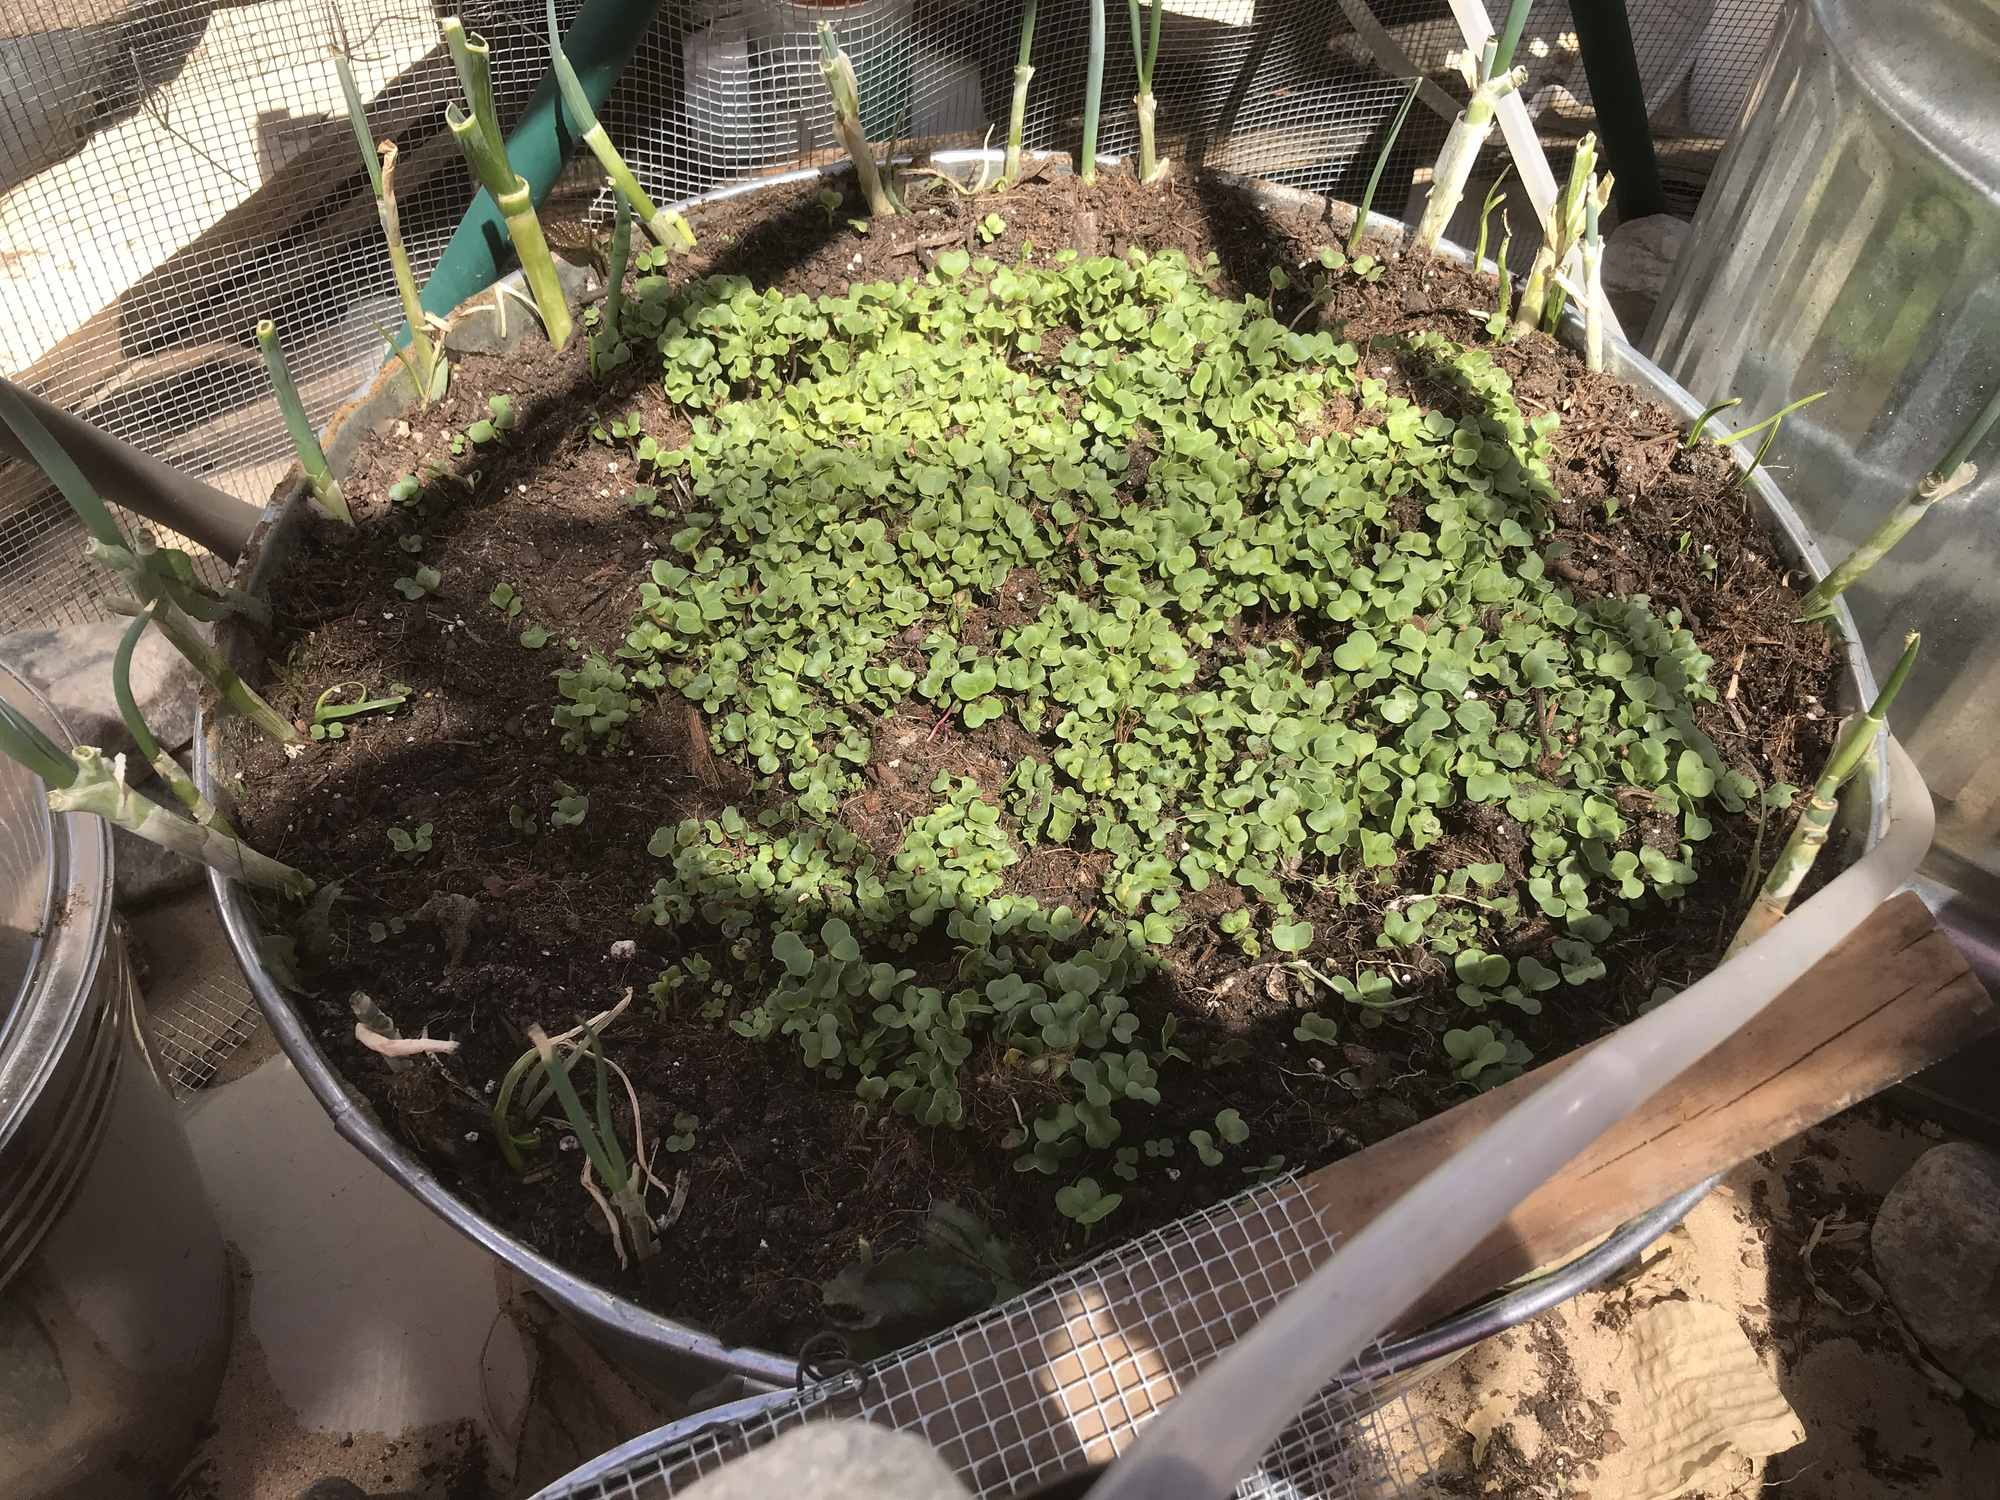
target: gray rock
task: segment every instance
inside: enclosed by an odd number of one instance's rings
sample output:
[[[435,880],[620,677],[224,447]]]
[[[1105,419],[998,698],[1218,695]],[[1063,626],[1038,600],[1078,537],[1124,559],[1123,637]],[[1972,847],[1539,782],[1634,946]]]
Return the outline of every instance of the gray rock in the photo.
[[[114,828],[114,905],[121,910],[140,908],[197,886],[205,877],[204,867],[175,855],[155,844]],[[145,787],[146,793],[168,805],[164,789],[155,784]],[[179,811],[177,802],[168,810]]]
[[[131,749],[131,741],[118,714],[111,686],[111,663],[128,621],[117,619],[88,624],[17,632],[0,637],[0,658],[20,672],[50,704],[75,741],[115,753]],[[199,675],[156,630],[149,630],[135,649],[130,677],[135,700],[157,739],[172,752],[191,743]]]
[[[1676,260],[1691,234],[1691,224],[1671,215],[1658,213],[1621,223],[1605,241],[1601,273],[1606,296],[1617,313],[1629,337],[1637,343],[1644,332]]]
[[[968,1493],[938,1455],[914,1435],[856,1421],[810,1423],[728,1465],[687,1491],[684,1500],[764,1500],[773,1495],[813,1496],[823,1500],[950,1500]]]
[[[1933,1148],[1908,1170],[1886,1197],[1872,1229],[1871,1248],[1882,1281],[1905,1323],[1944,1368],[1988,1404],[2000,1404],[2000,1154],[1969,1143],[1951,1143]]]

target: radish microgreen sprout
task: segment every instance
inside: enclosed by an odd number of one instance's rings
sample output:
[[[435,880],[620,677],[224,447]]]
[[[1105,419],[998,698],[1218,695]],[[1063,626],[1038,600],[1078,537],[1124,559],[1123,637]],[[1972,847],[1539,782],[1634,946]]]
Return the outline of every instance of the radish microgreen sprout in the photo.
[[[433,567],[425,565],[417,567],[411,575],[397,577],[392,584],[404,598],[413,602],[437,591],[441,585],[441,572]]]
[[[277,328],[269,318],[259,322],[254,331],[279,410],[308,486],[308,493],[317,507],[330,518],[351,526],[354,521],[338,480],[333,476],[291,376],[279,344]]]
[[[413,863],[420,860],[433,849],[433,825],[426,822],[409,829],[392,825],[387,831],[387,840],[394,854]]]
[[[546,17],[551,67],[572,126],[610,179],[619,200],[637,214],[647,233],[663,248],[678,252],[694,249],[696,240],[683,215],[674,210],[657,208],[602,127],[561,44],[555,1],[547,0]]]
[[[1902,504],[1859,546],[1810,591],[1803,602],[1803,614],[1808,619],[1828,611],[1833,600],[1869,572],[1923,517],[1932,505],[1971,484],[1977,477],[1977,467],[1970,462],[1970,455],[2000,419],[2000,388],[1996,388],[1960,435],[1939,465],[1928,472]]]
[[[347,737],[346,721],[369,713],[390,711],[408,701],[409,689],[401,683],[393,683],[385,694],[372,698],[367,695],[366,684],[359,682],[340,682],[326,689],[316,699],[308,730],[310,737],[317,741],[337,741]],[[358,695],[349,701],[342,696],[350,691]]]
[[[1139,175],[1142,182],[1151,183],[1165,176],[1171,164],[1156,158],[1155,133],[1156,102],[1152,88],[1160,42],[1164,0],[1150,0],[1148,24],[1142,37],[1140,0],[1128,0],[1128,11],[1138,86],[1134,100],[1139,142]]]
[[[487,191],[502,214],[534,306],[550,342],[559,349],[565,345],[574,326],[537,213],[530,184],[515,172],[508,160],[494,102],[487,42],[466,32],[459,17],[446,17],[441,25],[465,97],[464,106],[455,101],[446,108],[446,122],[480,185]]]

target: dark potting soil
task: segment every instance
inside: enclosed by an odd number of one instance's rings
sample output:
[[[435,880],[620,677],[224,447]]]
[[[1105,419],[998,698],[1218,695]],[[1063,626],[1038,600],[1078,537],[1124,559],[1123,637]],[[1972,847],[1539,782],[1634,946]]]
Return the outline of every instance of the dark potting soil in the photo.
[[[634,919],[662,869],[644,848],[656,826],[759,803],[746,772],[710,750],[700,713],[669,690],[628,726],[626,754],[567,754],[550,724],[551,670],[576,663],[567,638],[610,655],[624,639],[648,564],[673,528],[621,503],[639,477],[626,451],[590,439],[593,421],[634,409],[663,449],[685,440],[688,422],[635,368],[601,388],[587,374],[582,336],[566,350],[462,360],[446,400],[369,448],[346,486],[357,528],[315,524],[276,594],[267,692],[303,725],[332,683],[409,684],[411,702],[295,757],[240,734],[241,817],[256,844],[343,890],[324,938],[301,959],[310,993],[301,1008],[332,1058],[390,1125],[479,1211],[580,1273],[729,1339],[788,1350],[827,1323],[818,1288],[870,1242],[878,1251],[915,1238],[934,1199],[960,1204],[1010,1242],[1023,1281],[1093,1247],[1053,1206],[1051,1179],[1015,1172],[998,1136],[1046,1085],[974,1056],[965,1130],[926,1129],[806,1070],[792,1044],[751,1042],[681,1006],[657,1015],[643,991],[679,950],[674,930]],[[1552,475],[1562,496],[1544,552],[1577,596],[1643,593],[1680,613],[1714,663],[1720,696],[1695,716],[1728,763],[1765,781],[1808,782],[1831,742],[1838,653],[1821,627],[1796,624],[1796,594],[1727,457],[1705,445],[1690,452],[1674,415],[1538,334],[1495,349],[1525,416],[1559,414]],[[940,191],[915,213],[857,233],[807,187],[721,203],[694,219],[702,248],[672,275],[728,273],[809,295],[917,273],[941,251],[1124,254],[1131,246],[1218,255],[1217,291],[1267,295],[1273,264],[1295,265],[1346,230],[1316,209],[1271,216],[1234,188],[1205,180],[1145,189],[1116,174],[1087,190],[1064,176],[969,200]],[[1462,1021],[1425,1006],[1376,1029],[1344,1025],[1336,1052],[1298,1042],[1284,969],[1247,961],[1192,921],[1139,1002],[1150,1035],[1170,1013],[1198,1067],[1180,1066],[1145,1132],[1181,1136],[1232,1106],[1253,1126],[1254,1156],[1306,1168],[1362,1148],[1469,1095],[1444,1065],[1437,1033]],[[544,1152],[544,1171],[524,1182],[494,1149],[488,1109],[530,1023],[563,1030],[630,988],[639,995],[610,1038],[657,1136],[679,1112],[700,1117],[696,1148],[655,1164],[663,1180],[686,1172],[686,1201],[657,1258],[624,1271],[578,1180],[580,1153]],[[1603,950],[1607,975],[1511,1026],[1543,1062],[1630,1019],[1661,983],[1681,985],[1711,968],[1737,920],[1755,821],[1729,816],[1700,848],[1700,881],[1675,903],[1648,902]],[[1493,286],[1454,266],[1409,258],[1372,284],[1349,281],[1328,312],[1392,392],[1452,414],[1459,396],[1397,353],[1396,336],[1423,329],[1479,345]],[[942,769],[991,789],[1036,743],[1006,717],[976,730],[892,720],[875,726],[875,759],[841,816],[871,848],[892,847]],[[1131,1183],[1096,1243],[1140,1232],[1227,1194],[1249,1178],[1184,1162]],[[364,989],[405,1033],[460,1038],[457,1056],[393,1074],[354,1041],[350,995]],[[1087,912],[1101,902],[1089,851],[1041,844],[1009,872],[1011,888]],[[1346,910],[1314,908],[1314,961],[1347,971],[1372,948],[1380,909]],[[390,504],[389,486],[430,464],[462,479],[463,498],[419,513]],[[583,825],[530,838],[509,826],[510,804],[545,818],[562,782],[591,798]],[[1447,832],[1467,860],[1507,857],[1500,814],[1471,804]],[[555,639],[525,651],[487,596],[503,580],[521,588]],[[447,451],[495,392],[512,396],[518,424],[504,443]],[[392,852],[385,831],[429,823],[435,848],[416,863]],[[407,602],[391,586],[423,561],[442,574],[435,594]],[[1306,293],[1296,286],[1275,294],[1280,321],[1300,312]],[[1430,886],[1389,877],[1379,902]],[[987,246],[976,226],[997,211],[1007,227]],[[1775,814],[1762,848],[1775,852],[1789,818]],[[998,631],[1014,621],[993,611],[967,628]]]

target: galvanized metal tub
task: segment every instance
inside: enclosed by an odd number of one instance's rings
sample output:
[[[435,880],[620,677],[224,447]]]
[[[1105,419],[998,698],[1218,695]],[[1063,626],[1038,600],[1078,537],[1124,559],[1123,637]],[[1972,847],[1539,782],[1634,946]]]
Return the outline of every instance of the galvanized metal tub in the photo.
[[[683,1391],[706,1377],[734,1377],[750,1386],[792,1386],[802,1379],[796,1360],[775,1353],[726,1345],[698,1329],[654,1313],[559,1266],[469,1208],[400,1143],[330,1065],[292,999],[260,955],[255,914],[243,889],[212,874],[211,883],[228,937],[278,1040],[343,1136],[461,1232],[516,1268],[629,1370]],[[1565,1300],[1612,1274],[1683,1217],[1711,1184],[1703,1183],[1675,1196],[1572,1261],[1416,1335],[1385,1343],[1366,1371],[1385,1397],[1431,1364]],[[324,440],[330,465],[340,474],[362,444],[408,405],[395,371],[386,371],[328,426]],[[278,582],[306,505],[296,487],[274,500],[252,535],[235,579],[239,586],[263,591]],[[1787,562],[1819,575],[1827,566],[1795,512],[1769,478],[1759,473],[1747,486],[1771,522]],[[1649,361],[1620,340],[1607,340],[1606,366],[1691,421],[1701,408]],[[1865,849],[1879,841],[1888,816],[1879,764],[1857,779],[1861,793],[1844,812],[1843,842]],[[682,207],[761,193],[845,171],[808,168],[702,195]],[[1849,642],[1843,694],[1850,705],[1872,696],[1875,683],[1843,610],[1839,623]],[[198,738],[197,778],[213,790],[228,774],[212,724]],[[1324,200],[1291,188],[1243,181],[1256,200],[1277,208],[1319,207]],[[937,152],[932,164],[972,173],[984,162],[997,170],[998,152]],[[243,670],[256,666],[255,645],[243,633],[225,631],[221,642]],[[1404,231],[1402,225],[1377,217],[1371,233],[1386,242]],[[1580,343],[1581,327],[1572,320],[1570,336]]]
[[[229,1344],[228,1272],[220,1233],[205,1197],[181,1120],[139,1030],[136,993],[121,942],[111,927],[112,847],[108,826],[92,816],[49,814],[39,780],[10,760],[0,758],[0,1253],[0,1492],[15,1500],[141,1500],[164,1492],[186,1460],[219,1386]],[[64,744],[63,728],[28,687],[0,664],[0,695]]]
[[[1703,401],[1742,397],[1731,417],[1750,423],[1815,390],[1829,394],[1787,417],[1770,453],[1815,534],[1855,544],[1937,463],[2000,378],[2000,0],[1966,0],[1950,5],[1882,5],[1879,0],[1803,0],[1789,7],[1731,146],[1721,160],[1647,336],[1658,362]],[[1991,623],[2000,584],[2000,443],[1986,443],[1977,483],[1936,507],[1912,536],[1848,594],[1864,642],[1886,660],[1911,628],[1924,632],[1924,652],[1896,705],[1896,731],[1939,801],[1938,852],[1956,867],[1946,882],[1970,890],[1986,935],[1965,945],[1992,983],[2000,971],[2000,760],[1993,757],[2000,640]]]

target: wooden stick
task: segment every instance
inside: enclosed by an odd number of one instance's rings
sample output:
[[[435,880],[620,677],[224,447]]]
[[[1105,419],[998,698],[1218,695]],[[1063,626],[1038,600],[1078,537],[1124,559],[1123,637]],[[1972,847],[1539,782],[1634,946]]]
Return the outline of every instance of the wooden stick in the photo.
[[[1915,894],[1904,893],[1883,904],[1866,923],[1734,1037],[1611,1132],[1520,1206],[1516,1213],[1402,1321],[1415,1329],[1541,1266],[1562,1259],[1621,1222],[1861,1101],[2000,1026],[1993,1003]],[[1576,1052],[1308,1176],[1305,1186],[1329,1229],[1346,1236],[1363,1225],[1407,1187],[1582,1054]]]

